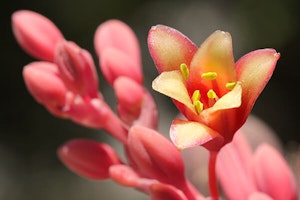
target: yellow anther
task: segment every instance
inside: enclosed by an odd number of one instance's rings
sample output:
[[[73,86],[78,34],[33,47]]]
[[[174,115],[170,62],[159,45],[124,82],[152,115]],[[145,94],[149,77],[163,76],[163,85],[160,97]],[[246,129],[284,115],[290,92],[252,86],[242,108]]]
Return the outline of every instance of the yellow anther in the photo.
[[[196,108],[197,113],[200,113],[203,109],[203,103],[200,102],[200,100],[198,100],[194,102],[195,110]]]
[[[216,93],[211,89],[207,92],[207,96],[209,99],[213,99],[217,97]]]
[[[202,72],[201,77],[208,80],[213,80],[217,78],[217,73],[215,72],[205,72],[207,73],[203,73]]]
[[[226,88],[230,90],[231,90],[236,86],[237,82],[227,82],[226,84]]]
[[[200,91],[198,90],[196,90],[193,92],[192,99],[193,104],[197,101],[199,101],[201,96],[200,93]]]
[[[189,70],[186,64],[184,63],[183,62],[180,66],[180,70],[182,75],[185,80],[187,80],[189,76]]]

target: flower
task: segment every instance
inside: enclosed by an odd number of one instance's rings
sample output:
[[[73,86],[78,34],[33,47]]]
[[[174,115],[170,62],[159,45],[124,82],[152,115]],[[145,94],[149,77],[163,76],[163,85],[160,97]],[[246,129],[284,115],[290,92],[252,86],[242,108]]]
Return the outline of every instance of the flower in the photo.
[[[251,52],[245,55],[236,62],[234,61],[231,36],[229,33],[217,30],[207,38],[199,48],[185,36],[175,29],[162,25],[152,26],[149,32],[148,39],[148,46],[151,55],[160,75],[153,81],[152,85],[153,89],[167,96],[171,97],[175,104],[187,119],[175,119],[172,123],[170,130],[170,137],[178,149],[184,149],[190,147],[201,145],[210,150],[217,151],[223,146],[231,141],[235,132],[244,124],[256,100],[273,73],[276,63],[280,56],[274,49],[262,49]]]

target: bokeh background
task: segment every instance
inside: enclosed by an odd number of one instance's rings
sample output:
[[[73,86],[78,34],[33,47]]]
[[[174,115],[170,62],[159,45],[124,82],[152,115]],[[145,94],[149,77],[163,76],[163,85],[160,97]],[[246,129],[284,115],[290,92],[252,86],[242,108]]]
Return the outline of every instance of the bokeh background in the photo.
[[[214,31],[218,29],[230,32],[233,38],[234,54],[237,59],[248,52],[256,49],[268,47],[274,48],[282,54],[272,78],[255,105],[253,114],[260,118],[275,131],[284,146],[288,149],[298,145],[300,141],[299,124],[299,84],[300,78],[299,51],[300,43],[299,34],[300,20],[299,4],[297,0],[267,0],[263,1],[243,0],[204,1],[180,0],[55,0],[22,0],[18,1],[0,0],[0,47],[1,73],[0,148],[0,200],[60,200],[137,199],[148,199],[148,197],[131,189],[125,189],[108,180],[100,182],[90,181],[73,174],[61,164],[56,155],[56,149],[70,139],[79,137],[92,138],[107,142],[120,148],[110,136],[99,130],[93,130],[77,125],[72,122],[55,118],[51,115],[28,94],[22,78],[22,67],[35,60],[25,53],[17,44],[13,37],[11,29],[11,16],[14,11],[21,9],[28,9],[39,12],[53,21],[61,30],[66,38],[75,42],[92,53],[98,65],[98,61],[94,55],[93,38],[94,32],[99,24],[111,18],[120,19],[133,28],[140,42],[143,59],[143,70],[145,74],[145,85],[153,94],[161,111],[159,128],[161,132],[167,136],[168,128],[172,119],[178,113],[169,99],[152,91],[150,86],[157,73],[146,46],[147,34],[150,27],[157,24],[164,24],[175,28],[181,31],[198,45]],[[100,89],[111,106],[115,106],[114,94],[100,74]]]

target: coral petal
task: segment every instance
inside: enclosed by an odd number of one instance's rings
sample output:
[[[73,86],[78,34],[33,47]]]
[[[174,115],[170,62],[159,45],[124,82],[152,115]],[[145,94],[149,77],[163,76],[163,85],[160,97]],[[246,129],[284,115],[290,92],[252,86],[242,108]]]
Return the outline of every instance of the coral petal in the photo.
[[[241,84],[238,83],[234,88],[234,89],[223,96],[210,108],[206,109],[201,112],[201,115],[204,119],[205,117],[206,116],[210,115],[213,113],[218,111],[227,109],[236,108],[240,106],[241,104],[242,92],[242,88]]]
[[[273,49],[261,49],[259,50],[253,51],[247,54],[238,60],[236,64],[236,68],[237,78],[242,84],[243,89],[242,102],[241,110],[243,110],[243,115],[248,116],[254,104],[259,95],[271,77],[276,65],[277,61],[281,55]],[[242,118],[244,116],[239,116]]]
[[[216,149],[218,149],[223,142],[223,140],[222,136],[215,131],[204,125],[197,122],[181,120],[179,119],[175,119],[172,124],[170,130],[170,135],[171,139],[176,147],[180,150],[187,148],[203,145],[207,143],[211,143],[206,145],[205,147],[211,150]]]
[[[180,64],[184,63],[189,65],[194,54],[197,50],[197,46],[191,42],[188,38],[178,31],[172,28],[162,25],[158,25],[152,27],[149,32],[148,37],[148,45],[150,53],[159,72],[168,71],[179,69]]]
[[[195,112],[195,110],[187,90],[182,76],[180,72],[176,70],[177,71],[169,71],[161,73],[152,83],[152,88],[157,91],[165,95],[182,103],[190,109],[191,111]]]
[[[217,72],[217,77],[216,81],[219,88],[219,95],[221,96],[228,91],[225,86],[226,83],[232,81],[236,80],[234,68],[234,60],[232,48],[232,40],[230,34],[222,31],[216,31],[208,37],[202,44],[199,49],[196,53],[191,63],[190,70],[190,77],[187,84],[197,87],[192,89],[193,90],[198,89],[205,86],[207,88],[212,88],[212,82],[200,78],[202,73],[211,72]]]

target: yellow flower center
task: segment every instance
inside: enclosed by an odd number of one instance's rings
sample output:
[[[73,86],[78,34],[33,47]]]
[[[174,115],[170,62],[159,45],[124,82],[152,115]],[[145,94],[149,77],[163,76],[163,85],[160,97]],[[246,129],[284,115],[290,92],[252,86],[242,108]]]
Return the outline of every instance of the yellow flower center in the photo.
[[[191,99],[196,111],[199,114],[204,108],[204,104],[201,102],[200,97],[201,99],[201,94],[200,90],[195,90],[192,95]],[[213,89],[211,89],[207,92],[208,102],[208,106],[211,107],[217,102],[219,98],[216,93]],[[206,72],[201,74],[201,78],[212,81],[215,81],[217,78],[218,74],[215,72]],[[188,66],[184,63],[183,62],[180,66],[180,71],[185,81],[189,78],[189,70]],[[226,85],[225,85],[228,90],[231,90],[236,86],[237,82],[227,82]]]

